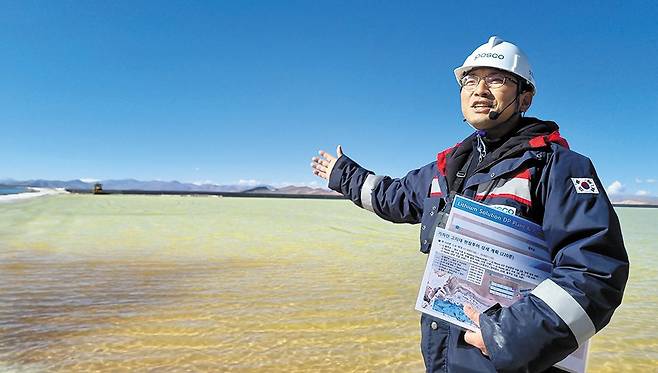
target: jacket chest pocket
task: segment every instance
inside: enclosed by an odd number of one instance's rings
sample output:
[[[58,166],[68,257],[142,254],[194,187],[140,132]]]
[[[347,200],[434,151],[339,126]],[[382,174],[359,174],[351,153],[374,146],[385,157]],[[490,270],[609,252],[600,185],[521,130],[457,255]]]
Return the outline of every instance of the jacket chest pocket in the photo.
[[[430,253],[431,245],[435,230],[441,216],[442,207],[445,203],[443,197],[429,197],[424,200],[420,231],[420,251],[424,253]]]

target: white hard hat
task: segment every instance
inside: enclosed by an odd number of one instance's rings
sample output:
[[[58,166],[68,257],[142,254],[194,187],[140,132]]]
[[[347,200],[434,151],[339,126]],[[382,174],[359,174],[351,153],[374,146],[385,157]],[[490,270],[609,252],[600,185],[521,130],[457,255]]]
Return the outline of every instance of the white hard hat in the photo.
[[[523,51],[515,45],[501,39],[496,36],[492,36],[487,43],[480,46],[464,61],[463,65],[454,70],[455,76],[459,84],[462,77],[471,70],[478,67],[490,67],[510,72],[526,80],[536,92],[536,85],[529,61],[527,57]]]

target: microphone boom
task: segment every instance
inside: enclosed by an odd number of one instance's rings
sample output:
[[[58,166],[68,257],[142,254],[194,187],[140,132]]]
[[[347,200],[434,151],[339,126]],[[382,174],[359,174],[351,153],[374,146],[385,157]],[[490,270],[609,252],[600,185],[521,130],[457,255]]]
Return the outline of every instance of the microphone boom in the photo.
[[[513,101],[512,101],[501,111],[500,112],[493,110],[488,113],[488,116],[490,120],[497,120],[503,112],[517,100],[518,96],[518,94]]]

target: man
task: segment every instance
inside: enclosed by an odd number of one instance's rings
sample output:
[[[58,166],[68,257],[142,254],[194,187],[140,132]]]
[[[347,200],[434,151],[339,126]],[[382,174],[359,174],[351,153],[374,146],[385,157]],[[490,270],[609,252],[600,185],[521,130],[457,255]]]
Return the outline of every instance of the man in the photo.
[[[480,328],[480,332],[465,331],[451,324],[424,314],[421,318],[421,348],[427,372],[470,372],[539,372],[557,369],[552,367],[604,327],[621,301],[628,275],[629,265],[617,217],[589,159],[570,150],[555,123],[523,116],[532,103],[536,85],[527,57],[518,47],[497,37],[491,37],[487,43],[476,49],[454,73],[460,86],[461,108],[466,122],[477,131],[455,146],[439,153],[435,161],[398,179],[375,175],[344,155],[341,146],[337,147],[337,157],[322,151],[312,161],[313,173],[329,180],[329,187],[348,197],[357,205],[393,222],[420,223],[420,251],[429,253],[435,228],[444,226],[454,196],[459,194],[542,225],[554,267],[552,274],[528,295],[508,308],[493,308],[481,314],[467,306],[464,311]]]

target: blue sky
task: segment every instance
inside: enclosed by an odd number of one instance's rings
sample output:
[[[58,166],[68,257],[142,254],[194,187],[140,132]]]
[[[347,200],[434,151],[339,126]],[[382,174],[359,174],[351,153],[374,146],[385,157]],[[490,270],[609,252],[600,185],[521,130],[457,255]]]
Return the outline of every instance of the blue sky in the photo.
[[[376,173],[400,176],[433,160],[437,152],[470,134],[462,119],[453,71],[473,49],[495,34],[520,45],[531,58],[539,89],[528,115],[556,121],[573,149],[592,158],[605,186],[614,184],[627,193],[658,195],[658,162],[651,161],[658,145],[658,26],[658,6],[653,1],[560,2],[518,6],[519,2],[469,3],[378,1],[76,1],[1,1],[0,6],[0,122],[3,130],[0,139],[0,178],[95,179],[124,178],[171,180],[225,184],[250,183],[326,185],[310,173],[309,160],[320,149],[334,150],[339,142],[350,156]]]

